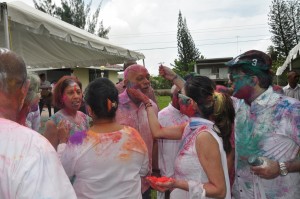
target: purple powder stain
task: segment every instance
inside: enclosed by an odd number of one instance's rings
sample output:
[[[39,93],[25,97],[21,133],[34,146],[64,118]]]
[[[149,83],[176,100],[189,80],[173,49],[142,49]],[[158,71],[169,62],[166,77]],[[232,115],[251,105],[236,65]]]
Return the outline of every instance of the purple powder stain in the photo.
[[[80,131],[75,133],[69,138],[69,142],[72,144],[76,144],[77,145],[82,144],[83,141],[86,136],[87,136],[86,131]]]

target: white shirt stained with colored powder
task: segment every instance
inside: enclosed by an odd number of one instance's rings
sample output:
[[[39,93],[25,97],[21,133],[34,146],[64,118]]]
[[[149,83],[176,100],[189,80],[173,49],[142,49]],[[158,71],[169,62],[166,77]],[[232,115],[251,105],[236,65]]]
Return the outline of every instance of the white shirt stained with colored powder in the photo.
[[[30,129],[12,121],[0,118],[0,198],[5,199],[75,199],[76,197],[75,193],[69,180],[60,162],[56,152],[50,143],[40,134]]]

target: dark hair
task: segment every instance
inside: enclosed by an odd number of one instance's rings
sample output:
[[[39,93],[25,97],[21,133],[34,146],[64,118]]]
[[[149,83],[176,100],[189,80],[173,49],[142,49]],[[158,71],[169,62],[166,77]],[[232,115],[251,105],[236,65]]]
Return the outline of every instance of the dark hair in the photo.
[[[222,137],[223,141],[223,146],[226,153],[229,153],[232,149],[231,142],[230,144],[230,139],[232,131],[232,127],[234,122],[235,113],[232,101],[229,95],[225,94],[215,93],[215,84],[212,80],[207,77],[203,76],[195,76],[188,79],[185,85],[185,89],[186,95],[194,100],[197,104],[202,113],[204,118],[208,120],[211,115],[213,118],[214,122],[221,132],[220,136]]]
[[[186,81],[185,88],[186,95],[193,99],[198,105],[199,108],[202,112],[205,118],[208,118],[213,112],[213,106],[207,106],[207,100],[206,100],[208,96],[212,96],[214,92],[214,89],[215,85],[213,81],[207,77],[198,75],[199,76],[193,76],[191,77]]]
[[[299,75],[299,72],[295,70],[291,70],[287,72],[287,76],[291,73],[296,73],[294,74]]]
[[[80,81],[79,81],[77,77],[71,76],[62,76],[55,85],[53,95],[53,102],[54,106],[61,109],[65,107],[64,106],[62,99],[64,91],[70,84],[74,82],[77,83],[81,90],[82,90],[82,85]]]
[[[89,84],[85,91],[84,99],[86,103],[90,106],[94,114],[99,118],[106,119],[110,119],[115,117],[118,105],[118,92],[114,84],[109,79],[105,78],[97,78]],[[109,99],[112,104],[109,109]]]
[[[38,77],[42,78],[46,76],[45,73],[42,73],[38,75],[40,76]]]
[[[134,64],[137,64],[136,60],[130,59],[132,60],[125,61],[123,66],[123,70],[124,70],[130,66]]]

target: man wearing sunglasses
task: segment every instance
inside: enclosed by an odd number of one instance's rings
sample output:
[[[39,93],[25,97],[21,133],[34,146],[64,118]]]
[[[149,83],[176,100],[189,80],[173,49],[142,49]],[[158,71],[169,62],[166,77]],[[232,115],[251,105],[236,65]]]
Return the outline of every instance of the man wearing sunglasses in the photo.
[[[236,171],[235,182],[233,188],[233,194],[234,198],[280,198],[288,199],[299,198],[300,192],[300,162],[299,158],[300,136],[300,102],[294,99],[282,95],[275,92],[272,87],[272,71],[271,73],[272,62],[271,58],[266,54],[260,51],[252,50],[244,53],[225,64],[229,67],[230,79],[233,85],[233,96],[237,98],[235,102],[236,114],[235,124],[236,162]],[[252,155],[261,156],[264,162],[261,166],[250,166],[246,160]]]

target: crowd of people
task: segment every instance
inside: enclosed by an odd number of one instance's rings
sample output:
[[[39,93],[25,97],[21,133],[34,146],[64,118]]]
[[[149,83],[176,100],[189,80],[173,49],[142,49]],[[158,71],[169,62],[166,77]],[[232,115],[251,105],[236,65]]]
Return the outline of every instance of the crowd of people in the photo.
[[[170,104],[160,111],[150,81],[150,74],[145,67],[132,61],[124,66],[124,80],[116,85],[107,78],[98,78],[91,82],[83,92],[81,81],[75,76],[64,76],[58,80],[54,87],[47,81],[44,74],[27,73],[23,59],[10,50],[0,48],[0,198],[47,198],[51,199],[94,198],[115,199],[119,198],[138,199],[151,199],[151,189],[157,189],[157,199],[192,199],[216,198],[295,199],[300,197],[300,95],[299,74],[295,71],[288,71],[288,85],[283,88],[273,85],[272,60],[267,54],[256,50],[247,51],[226,63],[229,73],[230,88],[216,84],[211,78],[194,73],[182,78],[171,69],[162,65],[158,68],[160,76],[172,82]],[[49,118],[42,134],[36,133],[40,127],[40,115],[45,105],[49,110]],[[167,180],[150,181],[148,176],[165,176]],[[51,107],[58,110],[51,114]],[[82,103],[86,109],[82,113]]]

